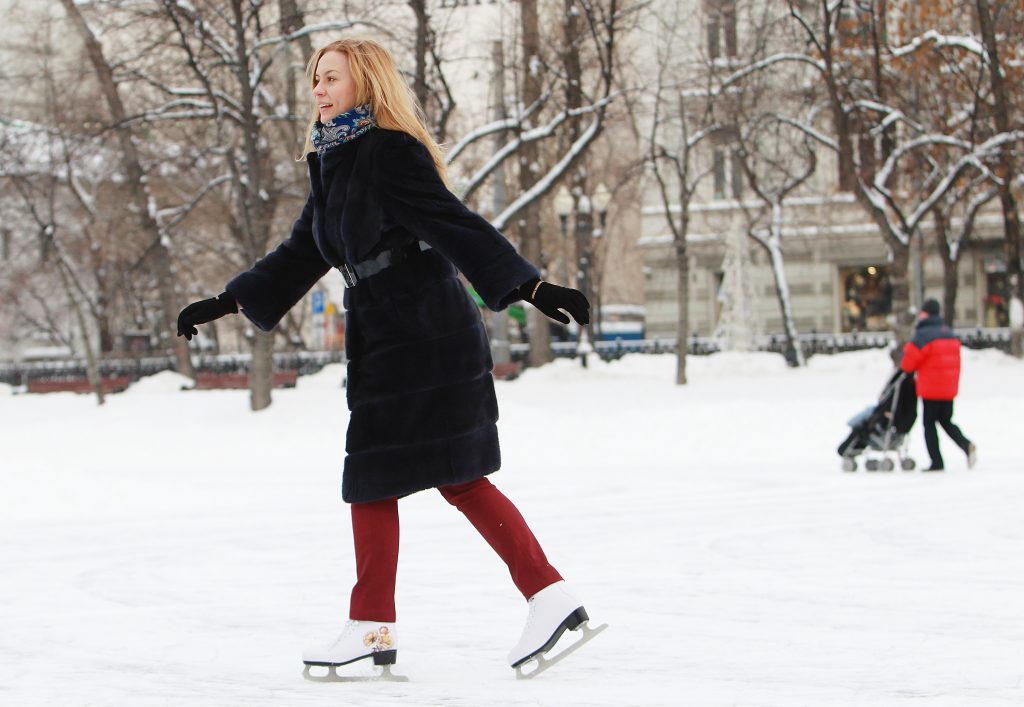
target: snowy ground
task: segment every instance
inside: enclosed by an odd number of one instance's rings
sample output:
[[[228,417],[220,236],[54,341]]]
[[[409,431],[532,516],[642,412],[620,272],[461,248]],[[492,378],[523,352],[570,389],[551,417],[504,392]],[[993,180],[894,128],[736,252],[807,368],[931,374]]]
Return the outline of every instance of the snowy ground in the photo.
[[[564,360],[499,387],[504,469],[492,478],[521,507],[554,562],[584,598],[591,617],[612,627],[573,658],[532,682],[516,682],[504,659],[525,618],[525,607],[498,561],[462,517],[433,492],[402,500],[402,557],[399,580],[400,668],[410,683],[314,684],[300,678],[303,645],[331,639],[343,623],[353,571],[348,515],[339,493],[345,410],[338,366],[300,381],[298,389],[277,392],[270,410],[250,414],[245,391],[178,392],[175,374],[160,374],[97,408],[91,396],[0,394],[0,705],[43,705],[446,705],[695,705],[929,705],[957,707],[1024,704],[1024,456],[1019,445],[1024,417],[1024,365],[997,352],[968,352],[955,419],[978,444],[980,461],[974,472],[945,437],[946,474],[841,472],[835,449],[847,432],[845,421],[872,401],[890,371],[884,352],[813,358],[807,370],[787,370],[777,355],[725,355],[690,359],[691,385],[673,387],[674,358],[635,356],[588,369]],[[913,452],[924,461],[920,428],[914,428]]]

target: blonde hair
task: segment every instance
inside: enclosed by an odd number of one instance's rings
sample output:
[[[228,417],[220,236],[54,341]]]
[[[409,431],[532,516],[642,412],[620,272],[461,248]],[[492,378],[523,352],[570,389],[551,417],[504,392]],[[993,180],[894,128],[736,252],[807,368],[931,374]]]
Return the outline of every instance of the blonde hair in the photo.
[[[422,109],[415,95],[401,76],[389,51],[374,40],[359,38],[350,38],[332,42],[315,51],[306,68],[307,81],[311,90],[316,84],[315,76],[318,63],[325,53],[335,50],[346,55],[351,75],[357,90],[356,106],[369,103],[378,127],[407,133],[422,142],[430,153],[440,177],[447,183],[447,176],[441,149],[430,135],[426,127]],[[311,131],[318,120],[318,112],[315,100],[311,99],[311,118],[307,129],[304,153],[312,151]]]

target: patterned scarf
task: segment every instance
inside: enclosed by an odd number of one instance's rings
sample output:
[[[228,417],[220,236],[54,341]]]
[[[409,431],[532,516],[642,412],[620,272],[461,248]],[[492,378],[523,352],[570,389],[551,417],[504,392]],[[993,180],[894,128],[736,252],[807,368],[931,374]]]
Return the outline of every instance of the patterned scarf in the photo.
[[[311,140],[320,157],[326,151],[338,145],[355,139],[376,126],[376,119],[371,112],[369,103],[348,110],[335,117],[326,124],[316,121],[311,132]]]

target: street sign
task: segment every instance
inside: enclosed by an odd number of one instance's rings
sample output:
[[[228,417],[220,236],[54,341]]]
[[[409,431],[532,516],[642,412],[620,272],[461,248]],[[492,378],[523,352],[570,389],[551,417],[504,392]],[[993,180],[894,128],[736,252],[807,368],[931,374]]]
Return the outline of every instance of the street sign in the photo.
[[[324,312],[325,304],[325,292],[314,292],[312,295],[312,314],[321,314]]]

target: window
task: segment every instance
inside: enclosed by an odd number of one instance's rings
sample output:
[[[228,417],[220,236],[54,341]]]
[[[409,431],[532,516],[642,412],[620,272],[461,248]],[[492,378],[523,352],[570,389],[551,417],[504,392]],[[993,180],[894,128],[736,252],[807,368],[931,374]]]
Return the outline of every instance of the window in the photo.
[[[999,257],[986,264],[986,288],[985,293],[983,326],[988,327],[1004,327],[1009,326],[1009,312],[1008,308],[1009,294],[1007,275],[1005,271],[1005,262]]]
[[[743,193],[743,176],[742,167],[739,155],[734,147],[727,145],[722,145],[714,147],[713,160],[714,199],[741,198]]]
[[[736,0],[706,0],[705,7],[707,18],[708,57],[712,59],[718,59],[724,57],[736,57],[737,51]]]
[[[888,330],[889,325],[887,320],[892,311],[892,288],[888,273],[888,267],[880,265],[840,268],[840,282],[843,287],[841,309],[841,331],[847,332]]]

